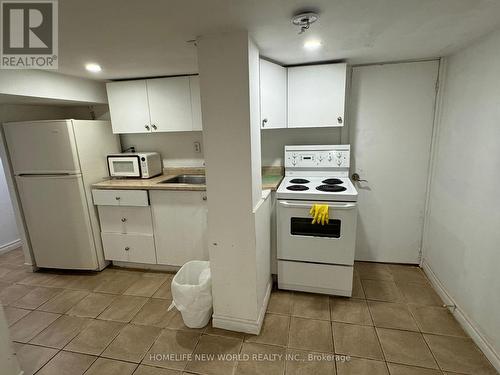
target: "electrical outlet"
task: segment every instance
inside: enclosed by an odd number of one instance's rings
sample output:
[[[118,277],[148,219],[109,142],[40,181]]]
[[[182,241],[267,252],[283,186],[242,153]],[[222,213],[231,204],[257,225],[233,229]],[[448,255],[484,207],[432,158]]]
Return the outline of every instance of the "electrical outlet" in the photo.
[[[194,143],[194,152],[197,153],[201,153],[201,143],[197,141],[195,142]]]

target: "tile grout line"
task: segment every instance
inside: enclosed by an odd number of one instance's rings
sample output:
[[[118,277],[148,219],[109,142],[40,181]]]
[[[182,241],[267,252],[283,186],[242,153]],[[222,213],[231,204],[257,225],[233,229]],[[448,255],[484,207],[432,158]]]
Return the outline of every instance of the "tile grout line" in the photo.
[[[368,302],[366,302],[367,308],[371,318],[373,325],[373,329],[375,333],[384,361],[385,367],[387,370],[388,374],[390,374],[390,370],[388,365],[386,356],[377,330],[375,324],[371,310],[369,307]],[[366,298],[366,293],[365,296]]]

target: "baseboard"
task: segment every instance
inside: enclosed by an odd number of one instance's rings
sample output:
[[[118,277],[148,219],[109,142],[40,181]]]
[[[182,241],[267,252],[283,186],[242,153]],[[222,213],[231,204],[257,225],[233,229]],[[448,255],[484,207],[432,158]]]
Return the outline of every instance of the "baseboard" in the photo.
[[[10,251],[14,250],[20,247],[21,247],[22,244],[20,239],[13,241],[4,245],[0,246],[0,254],[6,253]]]
[[[112,264],[117,267],[132,269],[144,270],[148,270],[168,272],[176,272],[181,268],[178,266],[174,266],[155,264],[150,264],[130,262],[112,261]]]
[[[455,317],[464,330],[469,334],[472,339],[481,350],[495,368],[500,372],[500,357],[499,353],[496,353],[492,345],[488,341],[480,332],[473,320],[469,318],[467,314],[460,307],[449,293],[433,271],[430,265],[424,259],[422,262],[422,268],[439,295],[446,304],[456,306],[455,311],[450,311]]]
[[[214,314],[212,318],[212,326],[216,328],[258,335],[260,333],[267,308],[271,292],[272,286],[271,278],[267,286],[262,306],[261,307],[258,318],[254,320],[241,319],[224,316],[219,316]]]

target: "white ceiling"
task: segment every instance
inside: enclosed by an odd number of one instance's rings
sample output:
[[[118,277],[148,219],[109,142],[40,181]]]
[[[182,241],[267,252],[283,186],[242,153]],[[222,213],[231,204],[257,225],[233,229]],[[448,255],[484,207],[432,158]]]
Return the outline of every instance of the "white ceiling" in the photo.
[[[109,79],[197,73],[196,47],[188,42],[203,34],[243,29],[248,30],[260,49],[261,54],[286,65],[327,60],[346,60],[353,63],[383,62],[444,56],[500,26],[500,0],[232,0],[59,0],[59,72],[94,79]],[[321,19],[305,34],[297,36],[297,29],[289,21],[294,12],[305,8],[317,9]],[[323,46],[318,52],[307,52],[302,47],[304,39],[314,37],[322,39]],[[86,72],[83,65],[87,62],[98,62],[104,71],[97,75]]]

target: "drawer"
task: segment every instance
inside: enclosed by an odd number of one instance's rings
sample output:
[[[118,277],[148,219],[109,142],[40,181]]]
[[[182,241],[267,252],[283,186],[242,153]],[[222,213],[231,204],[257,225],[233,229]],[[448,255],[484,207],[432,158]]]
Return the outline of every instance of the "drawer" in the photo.
[[[154,239],[152,235],[132,234],[125,234],[105,233],[101,233],[105,257],[106,260],[110,260],[141,263],[152,264],[156,264],[156,255],[154,243]]]
[[[101,231],[104,232],[121,233],[126,234],[128,233],[147,234],[153,235],[153,229],[151,211],[150,207],[118,206],[98,206],[99,217],[101,225]]]
[[[352,266],[310,263],[278,260],[278,288],[282,289],[345,296],[351,296],[352,292],[353,270]]]
[[[112,206],[149,206],[148,192],[144,190],[111,190],[93,189],[92,191],[94,203],[95,205]]]

